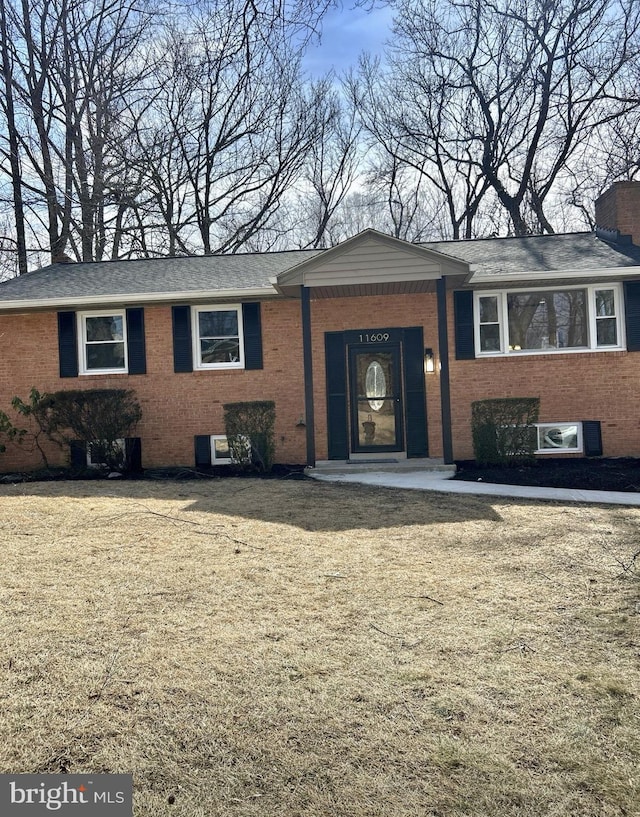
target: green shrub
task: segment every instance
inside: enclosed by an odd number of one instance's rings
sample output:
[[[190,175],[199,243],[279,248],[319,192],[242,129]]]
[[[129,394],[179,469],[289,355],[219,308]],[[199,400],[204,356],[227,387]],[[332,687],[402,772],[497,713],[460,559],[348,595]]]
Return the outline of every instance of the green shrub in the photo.
[[[475,460],[481,465],[511,465],[533,460],[537,445],[535,423],[538,421],[540,398],[503,398],[478,401],[472,403],[472,431]]]
[[[224,421],[231,457],[237,464],[246,469],[253,467],[262,472],[269,472],[274,464],[275,450],[275,403],[271,401],[253,401],[228,404],[224,405]]]
[[[95,454],[112,470],[123,470],[126,466],[124,453],[119,441],[129,436],[143,415],[134,391],[118,389],[64,390],[49,394],[42,394],[32,388],[28,403],[15,396],[12,402],[13,408],[24,416],[32,417],[37,428],[33,436],[47,466],[47,460],[38,439],[43,435],[60,446],[70,446],[73,440],[79,440],[87,446],[91,445]]]

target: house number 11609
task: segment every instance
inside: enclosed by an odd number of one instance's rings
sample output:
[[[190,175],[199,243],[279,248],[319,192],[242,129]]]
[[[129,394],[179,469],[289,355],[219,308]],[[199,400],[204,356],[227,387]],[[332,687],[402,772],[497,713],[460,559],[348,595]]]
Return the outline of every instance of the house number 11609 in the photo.
[[[390,337],[389,333],[374,333],[372,334],[360,334],[359,339],[361,343],[367,343],[384,342],[389,341]]]

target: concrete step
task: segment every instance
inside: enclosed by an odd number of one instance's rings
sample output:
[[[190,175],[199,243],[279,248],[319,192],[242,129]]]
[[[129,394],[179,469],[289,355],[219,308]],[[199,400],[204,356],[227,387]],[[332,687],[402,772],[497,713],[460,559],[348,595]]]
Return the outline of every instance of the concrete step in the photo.
[[[456,466],[452,464],[445,464],[441,458],[421,458],[396,460],[388,458],[382,459],[370,459],[317,461],[315,468],[307,467],[304,472],[308,475],[322,474],[388,473],[436,472],[443,476],[456,474]]]

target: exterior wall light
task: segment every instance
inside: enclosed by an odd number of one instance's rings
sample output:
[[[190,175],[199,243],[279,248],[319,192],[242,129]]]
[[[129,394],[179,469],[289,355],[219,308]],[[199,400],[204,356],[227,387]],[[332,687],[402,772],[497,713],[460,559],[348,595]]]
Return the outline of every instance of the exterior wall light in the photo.
[[[432,348],[425,348],[424,357],[424,369],[426,373],[431,373],[435,372],[435,359],[434,352]]]

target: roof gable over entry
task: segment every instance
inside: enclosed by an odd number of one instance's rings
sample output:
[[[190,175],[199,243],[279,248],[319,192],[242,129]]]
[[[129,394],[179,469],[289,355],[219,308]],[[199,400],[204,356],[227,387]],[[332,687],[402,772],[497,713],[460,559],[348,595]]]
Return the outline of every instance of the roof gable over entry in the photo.
[[[312,297],[334,297],[354,295],[391,294],[434,291],[436,282],[439,278],[450,276],[455,278],[459,284],[469,277],[469,267],[467,263],[429,248],[423,247],[390,237],[373,230],[368,230],[278,275],[273,284],[283,294],[296,295],[302,285],[313,290]]]

